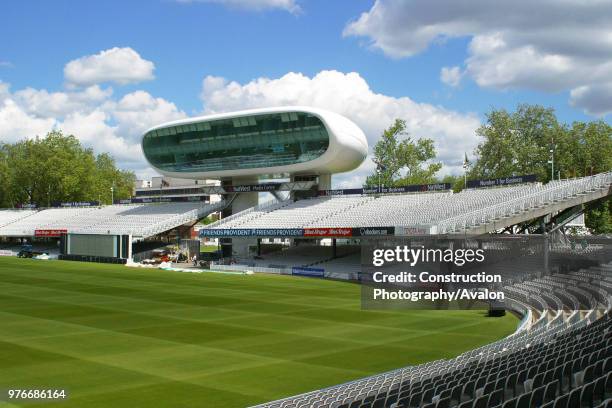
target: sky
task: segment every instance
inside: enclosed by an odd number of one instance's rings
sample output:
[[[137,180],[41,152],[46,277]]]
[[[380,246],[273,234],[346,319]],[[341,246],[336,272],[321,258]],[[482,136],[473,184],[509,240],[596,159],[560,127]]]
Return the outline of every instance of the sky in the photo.
[[[141,179],[155,175],[141,153],[140,138],[153,125],[185,117],[265,106],[304,105],[333,110],[348,117],[363,129],[372,148],[382,131],[397,118],[406,119],[411,138],[433,138],[445,173],[460,174],[464,153],[471,157],[478,141],[475,131],[486,119],[485,114],[493,108],[515,109],[520,102],[553,107],[562,122],[612,119],[612,0],[556,0],[497,2],[486,0],[231,0],[29,1],[4,1],[0,5],[0,142],[13,142],[59,129],[75,136],[96,152],[110,152],[121,168],[134,170]],[[374,167],[369,158],[358,170],[333,177],[335,188],[358,187]]]

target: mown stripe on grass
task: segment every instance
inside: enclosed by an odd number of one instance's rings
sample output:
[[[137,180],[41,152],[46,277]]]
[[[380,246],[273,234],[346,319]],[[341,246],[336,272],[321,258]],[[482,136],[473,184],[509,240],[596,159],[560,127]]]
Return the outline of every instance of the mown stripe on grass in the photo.
[[[65,407],[138,407],[142,406],[239,407],[342,382],[409,364],[450,356],[482,343],[492,341],[511,332],[517,322],[514,318],[484,319],[481,312],[389,311],[360,311],[359,285],[295,277],[200,275],[70,262],[42,262],[9,259],[0,261],[0,343],[17,359],[0,358],[0,383],[9,378],[19,382],[62,381],[75,392]]]

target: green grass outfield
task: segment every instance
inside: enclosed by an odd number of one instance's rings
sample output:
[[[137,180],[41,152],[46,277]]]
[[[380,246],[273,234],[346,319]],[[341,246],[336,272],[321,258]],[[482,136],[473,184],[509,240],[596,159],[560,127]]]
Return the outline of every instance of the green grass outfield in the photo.
[[[464,351],[493,341],[511,333],[518,323],[516,317],[485,318],[482,311],[360,311],[360,288],[357,284],[296,277],[257,275],[195,274],[74,262],[26,260],[0,257],[0,388],[67,388],[70,394],[68,400],[58,403],[43,402],[40,407],[170,407],[241,407],[333,385],[395,368],[459,354]]]

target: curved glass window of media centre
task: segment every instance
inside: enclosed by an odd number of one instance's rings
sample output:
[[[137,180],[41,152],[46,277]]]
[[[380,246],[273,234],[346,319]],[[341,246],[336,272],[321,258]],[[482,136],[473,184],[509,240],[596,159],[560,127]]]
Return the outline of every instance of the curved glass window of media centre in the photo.
[[[148,161],[154,166],[164,171],[177,172],[205,172],[283,166],[306,162],[320,157],[329,147],[329,135],[323,123],[318,117],[303,112],[286,112],[215,120],[169,127],[150,131],[143,137],[143,151]]]

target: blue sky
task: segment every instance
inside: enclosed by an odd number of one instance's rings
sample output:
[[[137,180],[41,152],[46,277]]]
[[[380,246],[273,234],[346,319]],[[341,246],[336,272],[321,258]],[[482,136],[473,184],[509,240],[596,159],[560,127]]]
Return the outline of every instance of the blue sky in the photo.
[[[455,171],[461,154],[450,153],[459,149],[461,136],[452,132],[454,119],[460,122],[455,128],[465,127],[466,151],[477,143],[470,131],[491,107],[514,108],[520,101],[552,106],[563,121],[609,119],[608,100],[595,92],[597,83],[608,86],[607,62],[588,59],[591,69],[605,70],[596,81],[580,71],[587,58],[571,49],[563,49],[529,32],[529,21],[498,28],[487,27],[488,15],[459,10],[451,17],[420,1],[379,0],[378,4],[363,0],[237,0],[181,1],[166,0],[85,2],[63,1],[5,1],[0,7],[3,23],[0,27],[0,84],[4,84],[4,99],[0,99],[0,139],[11,141],[44,131],[45,126],[66,127],[96,149],[116,153],[137,142],[138,133],[154,121],[273,102],[301,103],[311,101],[327,104],[331,94],[313,92],[308,98],[292,95],[293,82],[284,77],[289,73],[301,73],[307,86],[328,88],[338,82],[337,94],[347,87],[347,97],[321,107],[338,109],[364,127],[371,144],[386,123],[366,118],[365,113],[342,108],[353,101],[383,107],[385,119],[404,114],[415,120],[410,131],[415,137],[434,137],[450,172]],[[69,80],[63,71],[67,63],[113,49],[130,49],[153,68],[141,78],[127,73],[128,77],[98,75],[94,80]],[[119,152],[117,161],[144,174],[151,174],[141,157],[123,157]],[[440,80],[442,67],[456,67],[460,83],[450,85]],[[215,97],[203,95],[203,81],[206,76],[225,79],[214,87]],[[369,89],[358,95],[350,94],[354,78],[345,76],[353,72]],[[600,10],[580,11],[593,14],[594,23],[585,25],[598,28]],[[571,9],[559,11],[558,24],[571,17]],[[438,31],[430,35],[424,28],[434,21]],[[316,76],[326,71],[337,73],[324,81]],[[87,87],[95,87],[96,97],[83,96]],[[250,94],[250,102],[232,101],[233,95],[241,99]],[[491,51],[492,38],[504,45]],[[279,84],[257,84],[264,77]],[[449,122],[439,130],[430,122]],[[528,1],[522,11],[518,1],[516,14],[528,10]],[[99,143],[100,138],[114,139],[110,144]],[[127,109],[126,94],[133,103]],[[607,51],[610,44],[604,43],[601,50]],[[131,64],[116,69],[131,70]],[[57,109],[57,100],[67,105]],[[443,118],[432,121],[427,115]],[[150,110],[139,112],[138,105]],[[512,79],[499,78],[499,72]],[[229,86],[235,80],[237,91]]]

